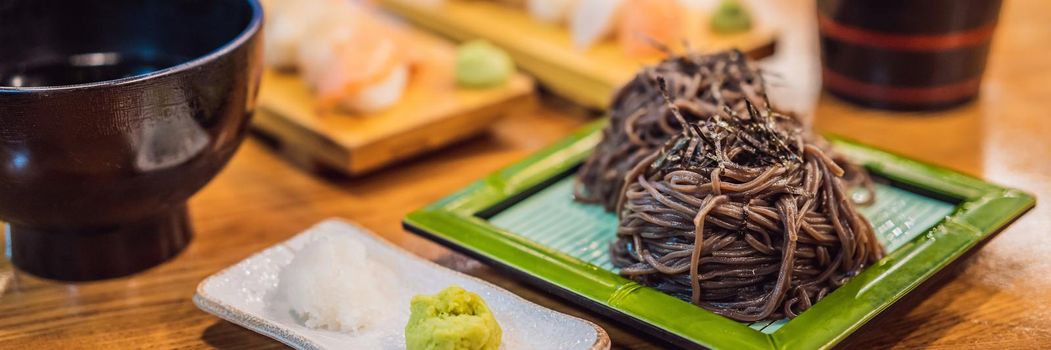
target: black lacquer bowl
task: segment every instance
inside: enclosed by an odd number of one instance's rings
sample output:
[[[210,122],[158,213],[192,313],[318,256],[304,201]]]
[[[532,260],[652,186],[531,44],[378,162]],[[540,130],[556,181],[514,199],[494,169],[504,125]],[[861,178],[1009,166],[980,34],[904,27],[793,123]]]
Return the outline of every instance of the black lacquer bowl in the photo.
[[[977,97],[1001,7],[1002,0],[818,0],[818,22],[820,35],[823,85],[828,92],[845,100],[869,107],[910,111],[947,109],[969,102]]]
[[[242,141],[253,110],[261,68],[261,33],[262,11],[256,0],[140,0],[108,1],[0,0],[0,218],[7,222],[8,256],[18,268],[39,276],[63,280],[88,280],[122,276],[149,268],[174,256],[188,244],[192,233],[187,216],[186,201],[223,167]]]

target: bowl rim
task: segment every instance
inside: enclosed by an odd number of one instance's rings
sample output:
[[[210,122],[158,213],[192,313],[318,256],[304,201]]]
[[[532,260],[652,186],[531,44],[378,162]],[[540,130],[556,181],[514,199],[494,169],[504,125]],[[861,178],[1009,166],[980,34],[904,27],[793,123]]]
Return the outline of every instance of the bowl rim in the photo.
[[[102,87],[112,87],[133,84],[152,79],[170,75],[209,63],[241,47],[257,33],[259,32],[263,22],[264,15],[260,0],[243,0],[247,3],[252,13],[251,18],[246,26],[237,36],[210,52],[179,64],[142,74],[116,79],[77,84],[48,86],[18,87],[0,85],[0,94],[12,93],[54,92],[82,90]]]

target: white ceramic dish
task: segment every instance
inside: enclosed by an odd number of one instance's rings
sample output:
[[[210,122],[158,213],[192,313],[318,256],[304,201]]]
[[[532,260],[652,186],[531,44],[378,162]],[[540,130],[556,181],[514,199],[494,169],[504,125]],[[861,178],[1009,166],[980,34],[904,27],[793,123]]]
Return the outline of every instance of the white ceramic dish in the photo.
[[[605,331],[593,323],[539,306],[501,288],[476,278],[446,268],[407,252],[377,237],[365,229],[341,220],[331,219],[320,223],[283,243],[273,246],[207,278],[199,284],[193,300],[198,307],[205,311],[296,348],[307,349],[404,349],[403,327],[408,317],[409,298],[416,294],[433,294],[453,283],[484,297],[504,332],[501,349],[609,349],[610,341]],[[279,271],[289,263],[298,250],[311,239],[311,235],[349,235],[366,247],[369,257],[391,269],[402,282],[403,295],[392,295],[389,307],[395,320],[353,334],[307,328],[291,314],[276,291]]]

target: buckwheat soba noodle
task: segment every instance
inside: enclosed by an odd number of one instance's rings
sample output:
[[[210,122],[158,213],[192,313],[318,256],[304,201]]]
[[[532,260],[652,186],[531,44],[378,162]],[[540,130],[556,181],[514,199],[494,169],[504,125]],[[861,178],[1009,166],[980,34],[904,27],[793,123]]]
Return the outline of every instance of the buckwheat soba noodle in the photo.
[[[619,215],[617,238],[611,245],[612,260],[623,275],[734,320],[750,321],[797,316],[883,254],[870,224],[859,215],[848,191],[849,187],[871,183],[862,169],[831,153],[826,142],[806,132],[796,117],[773,110],[766,101],[760,74],[737,51],[707,56],[693,54],[669,59],[644,71],[618,94],[613,105],[611,125],[604,131],[604,140],[579,172],[578,200],[603,204]]]

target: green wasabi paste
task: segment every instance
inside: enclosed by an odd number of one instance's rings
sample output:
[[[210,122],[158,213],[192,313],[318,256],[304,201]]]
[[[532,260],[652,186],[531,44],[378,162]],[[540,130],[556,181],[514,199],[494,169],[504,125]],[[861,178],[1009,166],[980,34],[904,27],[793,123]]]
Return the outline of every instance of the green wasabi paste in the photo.
[[[727,34],[745,32],[751,29],[752,25],[752,21],[751,16],[743,5],[736,0],[723,0],[718,7],[711,19],[711,30],[717,33]]]
[[[410,316],[405,332],[407,350],[497,350],[500,344],[502,331],[483,299],[476,294],[453,285],[432,296],[418,295],[412,298]]]
[[[476,88],[492,87],[504,83],[514,73],[514,65],[508,54],[499,48],[485,41],[479,40],[474,40],[461,45],[457,51],[455,74],[457,83],[462,86]]]

